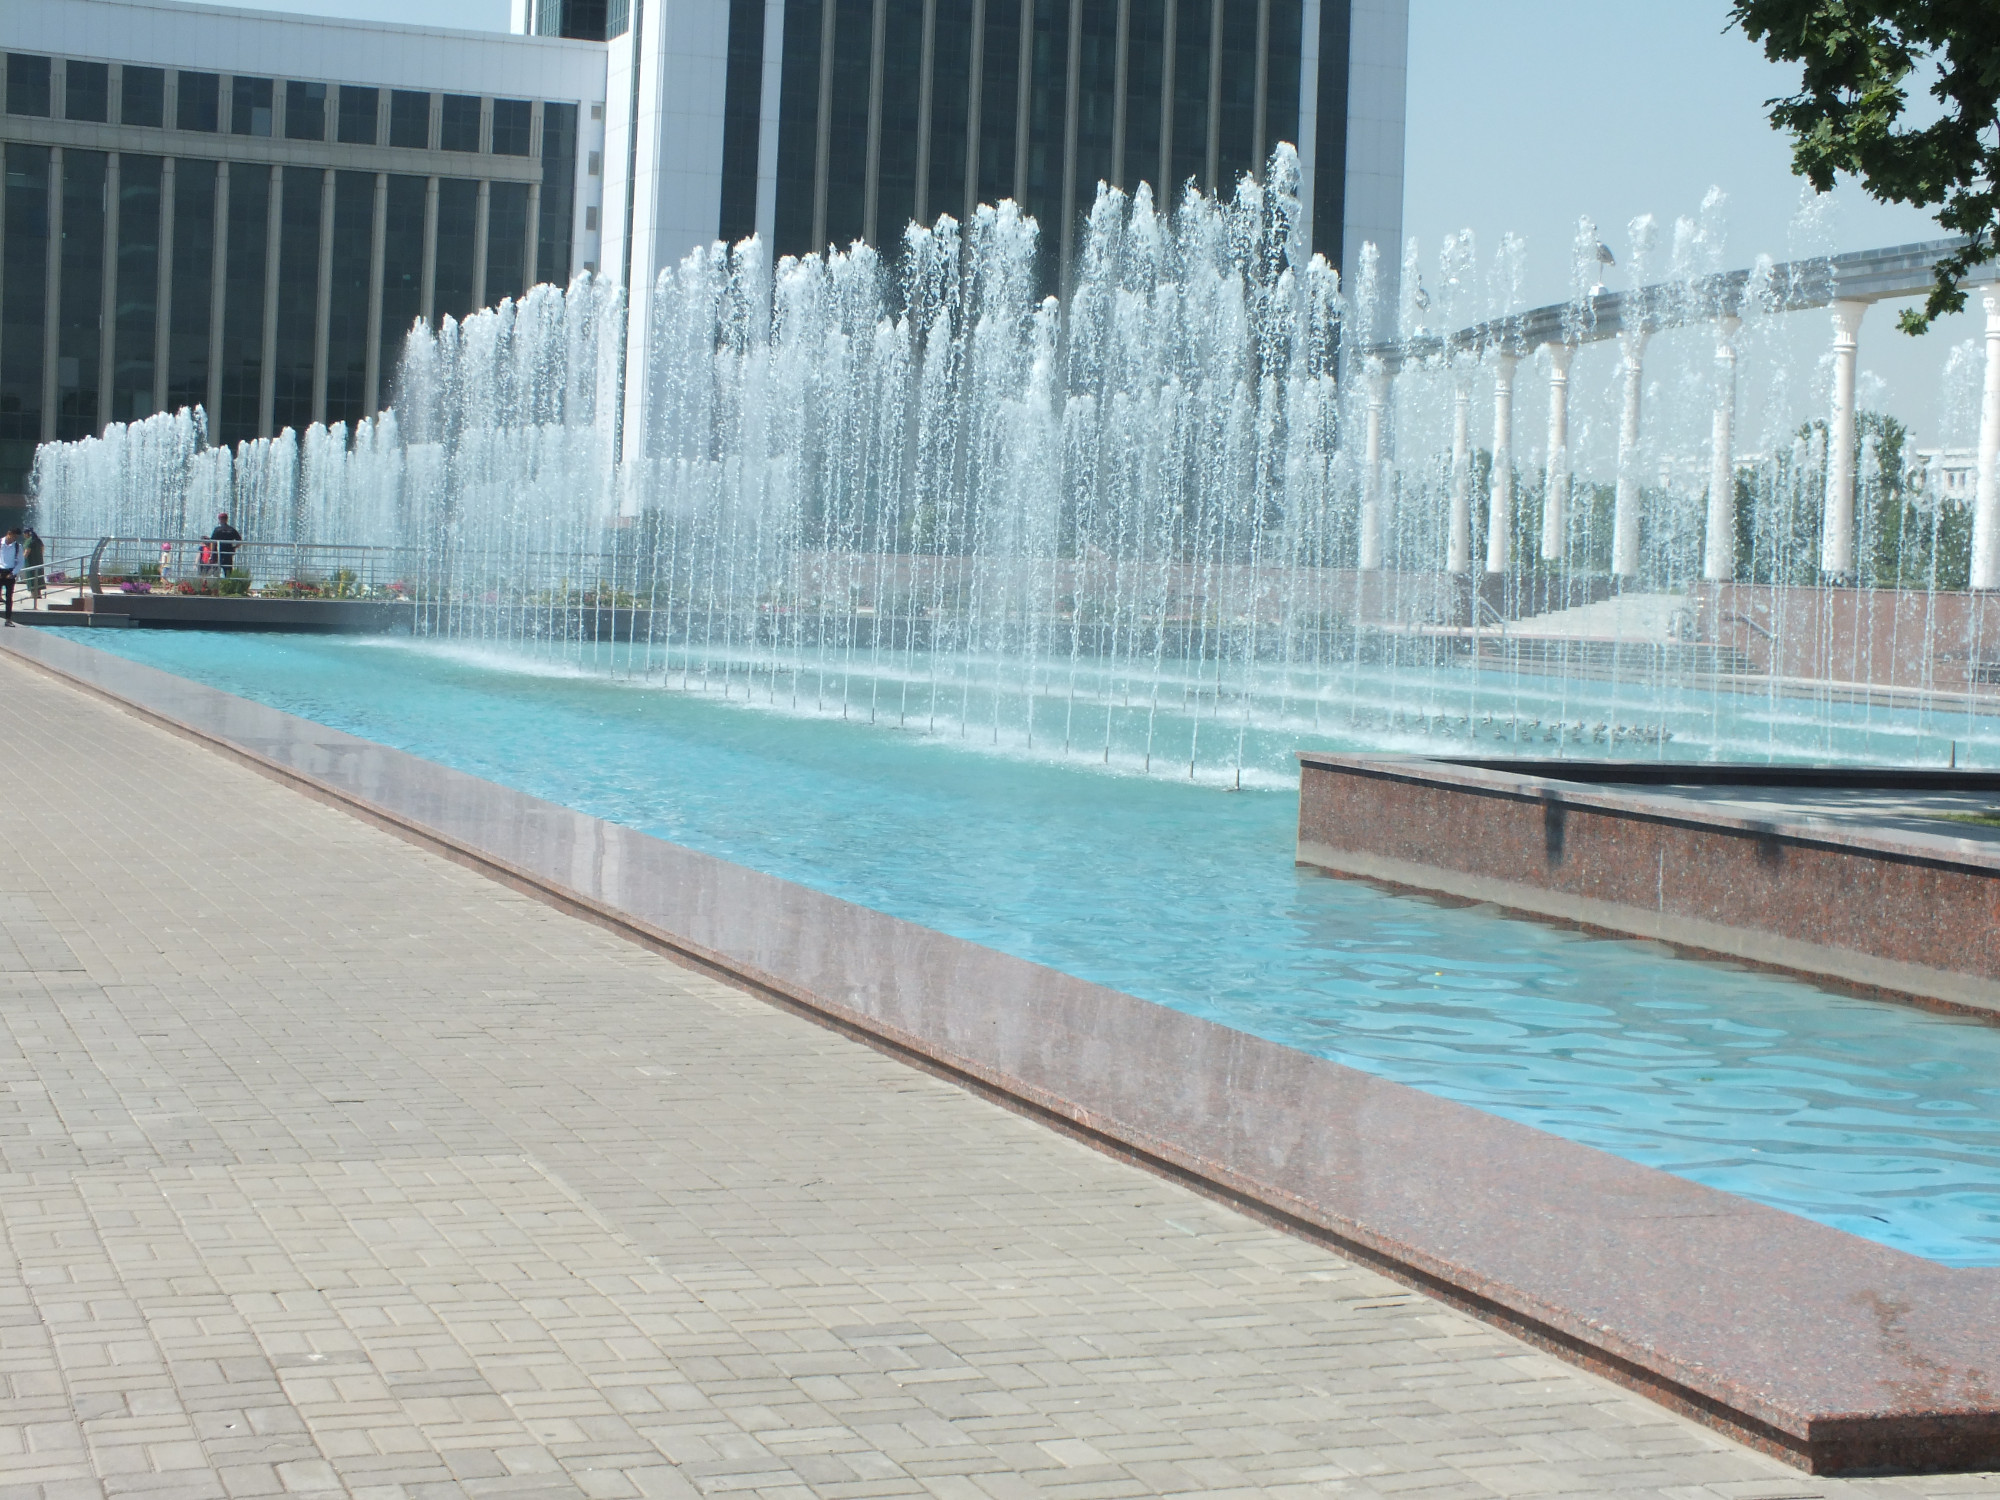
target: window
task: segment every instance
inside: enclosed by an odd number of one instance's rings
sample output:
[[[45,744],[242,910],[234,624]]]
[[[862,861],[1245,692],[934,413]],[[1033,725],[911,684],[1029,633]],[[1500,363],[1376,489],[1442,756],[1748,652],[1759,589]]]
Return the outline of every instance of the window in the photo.
[[[218,443],[230,444],[259,435],[268,215],[271,189],[271,169],[238,163],[231,165],[227,187],[227,221],[219,412],[212,414],[212,430]]]
[[[283,167],[274,344],[272,432],[289,427],[302,432],[313,420],[323,176],[320,168]]]
[[[23,492],[41,432],[43,405],[43,336],[47,258],[49,253],[51,149],[9,142],[4,148],[6,187],[4,199],[4,232],[0,232],[0,324],[0,488],[12,494]]]
[[[431,96],[425,92],[396,90],[391,93],[389,144],[393,147],[408,147],[427,149],[430,144],[430,126]]]
[[[530,155],[530,130],[532,106],[528,101],[496,99],[493,103],[492,154],[524,157]]]
[[[272,133],[274,84],[270,79],[236,77],[232,79],[231,134],[269,137]]]
[[[489,306],[508,298],[518,298],[525,290],[528,188],[526,183],[493,182],[489,191],[487,249],[483,297]]]
[[[481,101],[479,97],[447,94],[442,99],[439,146],[442,151],[477,152],[480,148],[480,129]]]
[[[434,313],[439,322],[446,315],[461,319],[473,310],[476,234],[478,210],[478,182],[446,178],[439,181],[436,232]]]
[[[51,114],[51,87],[50,58],[10,53],[7,57],[7,113],[17,115],[47,117]]]
[[[393,396],[395,370],[407,335],[422,313],[423,292],[422,277],[427,181],[420,176],[389,175],[385,205],[382,317],[380,335],[383,398]]]
[[[64,152],[61,174],[62,228],[60,240],[60,290],[57,301],[57,407],[54,433],[59,441],[93,436],[99,429],[100,362],[108,154],[70,149]]]
[[[107,63],[70,60],[65,63],[64,118],[74,121],[109,122],[109,68]]]
[[[167,410],[208,404],[212,278],[215,247],[214,220],[218,169],[213,161],[182,159],[177,163],[174,196],[172,283],[169,324]]]
[[[327,86],[322,83],[289,81],[286,86],[286,105],[285,136],[290,139],[311,140],[324,140],[326,132],[326,112]]]
[[[326,423],[355,422],[366,416],[366,379],[371,256],[377,180],[373,172],[339,171],[336,175],[331,243],[328,341],[326,355]]]
[[[113,422],[141,418],[153,413],[154,364],[161,220],[162,158],[126,153],[121,156],[115,286],[114,347],[108,416]]]
[[[537,275],[539,281],[563,285],[569,280],[577,118],[576,104],[548,103],[544,105],[542,147],[543,178],[539,209]]]
[[[177,125],[180,130],[214,133],[220,129],[219,112],[219,78],[216,74],[181,71],[178,75]]]
[[[377,142],[377,122],[380,90],[373,88],[344,85],[338,91],[338,138],[341,143],[372,145]]]
[[[124,125],[159,127],[164,126],[165,74],[163,69],[142,67],[127,64],[123,69],[121,93],[121,120]]]

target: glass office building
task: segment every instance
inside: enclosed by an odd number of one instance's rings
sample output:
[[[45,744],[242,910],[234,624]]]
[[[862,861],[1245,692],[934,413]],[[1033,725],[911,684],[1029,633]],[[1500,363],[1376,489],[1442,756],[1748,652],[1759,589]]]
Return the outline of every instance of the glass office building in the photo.
[[[1042,223],[1045,279],[1060,289],[1099,180],[1171,201],[1188,182],[1211,192],[1259,169],[1278,140],[1298,146],[1314,247],[1351,275],[1361,243],[1400,243],[1406,0],[514,0],[513,35],[297,17],[153,0],[5,0],[0,18],[0,510],[16,503],[36,445],[184,404],[208,410],[211,439],[224,443],[369,415],[389,400],[403,332],[591,268],[628,287],[628,339],[644,339],[656,274],[699,244],[757,234],[784,255],[862,240],[893,247],[905,223],[1012,197]],[[646,383],[626,382],[627,427]]]
[[[564,281],[581,261],[575,228],[584,113],[601,105],[602,82],[566,97],[475,90],[463,67],[444,68],[439,87],[406,87],[407,79],[317,73],[329,59],[312,25],[291,22],[290,75],[16,47],[12,23],[0,25],[0,334],[0,494],[19,494],[38,442],[94,435],[107,424],[185,405],[207,408],[212,439],[224,443],[368,415],[385,401],[405,332],[414,320],[464,314],[544,280]],[[76,3],[61,7],[81,42],[96,14],[142,21],[146,7]]]

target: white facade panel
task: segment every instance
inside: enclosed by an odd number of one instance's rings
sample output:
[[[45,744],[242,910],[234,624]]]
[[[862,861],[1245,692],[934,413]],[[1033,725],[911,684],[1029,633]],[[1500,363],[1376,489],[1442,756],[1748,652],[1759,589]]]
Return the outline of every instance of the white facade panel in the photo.
[[[604,48],[602,44],[418,26],[336,20],[149,0],[6,0],[0,7],[0,48],[213,72],[590,103],[603,97]]]

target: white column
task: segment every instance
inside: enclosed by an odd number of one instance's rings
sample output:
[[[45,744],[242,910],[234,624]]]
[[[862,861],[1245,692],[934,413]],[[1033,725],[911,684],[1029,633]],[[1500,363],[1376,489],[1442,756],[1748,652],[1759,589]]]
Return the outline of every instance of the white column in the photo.
[[[1490,574],[1503,573],[1508,566],[1513,516],[1512,413],[1513,380],[1518,356],[1503,352],[1496,361],[1494,399],[1494,424],[1486,570]]]
[[[1639,570],[1640,475],[1637,467],[1643,385],[1643,356],[1648,334],[1643,328],[1619,334],[1624,383],[1624,400],[1619,439],[1612,547],[1612,572],[1623,579],[1636,577]]]
[[[1378,570],[1383,566],[1382,507],[1384,426],[1391,375],[1381,360],[1371,360],[1368,372],[1368,399],[1366,413],[1364,488],[1360,515],[1359,566],[1363,571]]]
[[[1471,395],[1467,378],[1459,373],[1454,382],[1455,397],[1447,570],[1455,575],[1469,572],[1471,539],[1470,516],[1471,465],[1469,441],[1470,405]]]
[[[1972,588],[2000,588],[2000,285],[1988,285],[1982,294],[1986,314],[1984,387],[1978,442],[1978,462],[1970,579]]]
[[[1736,353],[1733,340],[1741,320],[1725,315],[1718,321],[1711,459],[1703,578],[1712,581],[1734,580],[1736,555],[1735,478],[1733,459],[1733,420],[1736,391]]]
[[[1853,576],[1855,564],[1855,523],[1854,504],[1856,365],[1858,327],[1868,304],[1852,301],[1838,301],[1833,304],[1834,339],[1833,402],[1830,414],[1821,564],[1823,574],[1847,578]]]
[[[1555,342],[1546,346],[1551,360],[1547,452],[1542,522],[1541,555],[1544,560],[1561,561],[1566,554],[1567,505],[1571,478],[1567,445],[1568,379],[1575,346],[1567,343]]]

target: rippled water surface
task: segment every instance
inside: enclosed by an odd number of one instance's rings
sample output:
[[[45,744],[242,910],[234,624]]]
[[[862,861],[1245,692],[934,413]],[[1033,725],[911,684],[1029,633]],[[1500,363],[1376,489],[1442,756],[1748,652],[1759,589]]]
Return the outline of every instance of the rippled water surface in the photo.
[[[1296,796],[1262,789],[1237,793],[987,754],[891,730],[725,705],[713,699],[511,659],[401,642],[133,631],[76,634],[93,645],[808,886],[1502,1115],[1951,1265],[2000,1265],[2000,1029],[1837,995],[1776,977],[1673,958],[1655,945],[1588,937],[1475,909],[1449,908],[1293,868]]]

